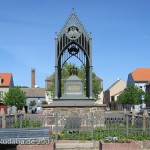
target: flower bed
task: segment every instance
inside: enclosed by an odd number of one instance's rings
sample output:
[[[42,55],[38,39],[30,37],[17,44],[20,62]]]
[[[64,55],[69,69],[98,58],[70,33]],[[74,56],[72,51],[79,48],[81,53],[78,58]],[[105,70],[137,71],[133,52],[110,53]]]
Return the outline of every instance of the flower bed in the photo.
[[[102,140],[100,141],[99,142],[99,150],[138,150],[138,146],[134,141],[130,140],[121,141],[120,143],[118,142],[108,143]]]

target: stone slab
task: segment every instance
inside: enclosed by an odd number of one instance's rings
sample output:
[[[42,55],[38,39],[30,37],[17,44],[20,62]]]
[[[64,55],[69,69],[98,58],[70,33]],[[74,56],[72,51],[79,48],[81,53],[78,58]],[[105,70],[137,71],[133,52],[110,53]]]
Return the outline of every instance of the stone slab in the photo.
[[[71,141],[67,140],[59,140],[61,141],[57,141],[56,144],[56,149],[61,150],[65,149],[68,150],[74,149],[74,150],[78,149],[79,150],[94,149],[98,149],[98,142],[96,141],[83,141],[75,140]]]
[[[55,150],[56,148],[56,146],[54,142],[53,144],[41,145],[17,145],[17,149],[15,150]]]

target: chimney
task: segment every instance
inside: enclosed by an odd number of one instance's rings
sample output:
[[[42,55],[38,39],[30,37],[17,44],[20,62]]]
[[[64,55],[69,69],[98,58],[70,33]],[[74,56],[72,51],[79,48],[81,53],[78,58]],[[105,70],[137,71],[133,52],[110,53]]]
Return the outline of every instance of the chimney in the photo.
[[[35,88],[35,69],[31,69],[31,88]]]

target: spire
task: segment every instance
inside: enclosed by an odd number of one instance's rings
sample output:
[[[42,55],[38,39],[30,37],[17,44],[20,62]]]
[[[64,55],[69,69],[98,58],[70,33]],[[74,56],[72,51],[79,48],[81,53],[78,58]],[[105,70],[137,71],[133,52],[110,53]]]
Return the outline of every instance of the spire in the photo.
[[[76,13],[74,8],[72,8],[72,11],[64,25],[58,34],[58,38],[67,31],[67,29],[71,26],[77,26],[83,34],[85,34],[87,38],[91,38],[90,37],[85,28],[79,19]]]

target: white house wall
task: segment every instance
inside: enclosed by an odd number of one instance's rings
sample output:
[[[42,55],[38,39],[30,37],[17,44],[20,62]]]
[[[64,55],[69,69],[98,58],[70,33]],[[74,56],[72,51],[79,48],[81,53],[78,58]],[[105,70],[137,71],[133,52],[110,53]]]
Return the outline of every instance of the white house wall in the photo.
[[[143,87],[141,88],[145,93],[146,88],[145,90],[145,84],[148,82],[140,83],[136,83],[135,81],[135,85],[139,87]]]
[[[36,105],[33,107],[37,108],[37,106],[38,106],[42,107],[41,106],[42,101],[45,101],[45,98],[27,98],[26,102],[26,106],[28,106],[27,112],[28,111],[30,114],[32,110],[32,106],[30,106],[30,101],[34,101],[35,100],[36,101]]]

